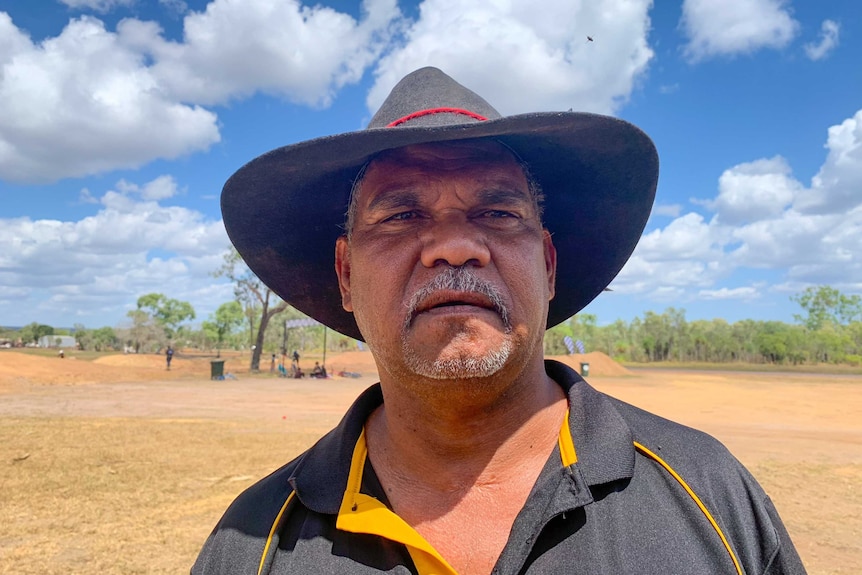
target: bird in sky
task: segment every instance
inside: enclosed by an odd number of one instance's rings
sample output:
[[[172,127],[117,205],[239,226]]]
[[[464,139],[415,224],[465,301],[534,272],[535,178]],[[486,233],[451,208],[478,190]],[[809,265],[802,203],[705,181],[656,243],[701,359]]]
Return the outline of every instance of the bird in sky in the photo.
[[[589,42],[593,42],[594,40],[591,36],[587,36],[587,41]]]

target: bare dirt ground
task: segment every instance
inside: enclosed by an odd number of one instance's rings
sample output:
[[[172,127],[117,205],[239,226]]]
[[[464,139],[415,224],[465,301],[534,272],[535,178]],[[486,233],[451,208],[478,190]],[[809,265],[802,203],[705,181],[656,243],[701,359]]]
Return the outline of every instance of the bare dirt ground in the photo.
[[[225,355],[225,371],[236,379],[209,380],[211,358],[179,353],[168,373],[162,356],[110,356],[91,361],[68,356],[64,359],[0,351],[0,574],[167,573],[187,572],[202,542],[232,498],[251,483],[291,459],[332,426],[359,392],[377,379],[369,353],[351,352],[326,358],[329,372],[359,372],[360,378],[296,379],[247,375],[248,357]],[[581,357],[560,358],[576,368],[585,361],[590,363],[589,383],[609,394],[718,437],[746,464],[774,499],[811,575],[862,574],[862,377],[624,369],[599,353]],[[307,357],[301,361],[306,371],[319,358]]]

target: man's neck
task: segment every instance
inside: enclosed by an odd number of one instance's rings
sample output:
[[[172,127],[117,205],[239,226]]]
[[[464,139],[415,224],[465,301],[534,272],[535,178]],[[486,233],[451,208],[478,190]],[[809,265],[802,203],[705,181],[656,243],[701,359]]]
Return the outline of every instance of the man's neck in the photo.
[[[366,423],[368,455],[394,512],[421,534],[458,572],[468,575],[490,573],[508,539],[511,528],[556,444],[567,407],[564,391],[545,373],[543,363],[539,362],[539,369],[525,370],[508,387],[499,381],[475,388],[476,382],[449,383],[429,382],[438,393],[424,393],[421,400],[404,392],[403,385],[393,390],[382,381],[385,403],[373,413]]]
[[[538,361],[534,367],[523,371],[512,381],[425,382],[426,387],[417,393],[410,393],[411,386],[388,386],[381,377],[385,403],[371,415],[366,425],[370,458],[376,469],[397,475],[399,481],[422,484],[425,489],[447,492],[453,489],[506,480],[506,475],[519,473],[521,465],[535,465],[536,461],[544,462],[555,444],[566,409],[565,392],[545,373],[543,362]]]

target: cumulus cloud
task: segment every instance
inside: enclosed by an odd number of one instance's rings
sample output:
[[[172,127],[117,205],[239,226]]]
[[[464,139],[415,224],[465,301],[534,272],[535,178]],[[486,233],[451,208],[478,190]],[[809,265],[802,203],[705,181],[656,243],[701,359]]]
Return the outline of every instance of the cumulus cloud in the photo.
[[[6,14],[0,11],[0,119],[0,179],[25,183],[43,183],[118,169],[138,167],[156,159],[171,159],[206,150],[221,140],[215,112],[206,108],[262,92],[306,105],[327,106],[338,89],[359,79],[387,44],[390,24],[399,15],[395,0],[365,0],[361,21],[327,7],[303,7],[298,0],[272,2],[265,0],[213,0],[203,12],[190,12],[183,20],[184,41],[167,41],[158,24],[134,19],[122,19],[113,32],[100,20],[89,15],[72,19],[59,35],[35,44]],[[116,1],[68,2],[78,7],[109,9]]]
[[[706,203],[716,212],[722,223],[732,225],[755,221],[780,215],[800,192],[803,186],[792,176],[791,169],[784,158],[777,156],[770,159],[761,159],[753,162],[740,164],[725,171],[719,178],[719,193],[715,201]]]
[[[174,178],[169,175],[163,175],[141,186],[137,184],[121,180],[117,183],[117,189],[126,195],[133,194],[139,194],[144,200],[160,200],[172,197],[177,194],[177,184]]]
[[[655,299],[662,299],[670,293],[669,288],[681,290],[698,286],[706,288],[722,277],[725,272],[726,258],[721,247],[726,243],[726,231],[707,221],[699,214],[690,212],[672,221],[664,229],[656,229],[644,235],[631,258],[612,284],[613,290],[623,293],[644,293]]]
[[[297,0],[278,2],[251,0],[239,3],[227,0],[215,0],[202,12],[191,13],[184,18],[184,41],[180,43],[166,41],[153,23],[127,19],[117,30],[140,50],[151,55],[155,62],[151,71],[162,87],[180,101],[192,101],[205,105],[222,103],[258,92],[272,94],[296,103],[314,106],[328,106],[337,90],[347,84],[356,82],[387,46],[391,34],[390,25],[400,14],[395,0],[365,0],[362,4],[364,17],[359,22],[349,15],[324,6],[305,7]]]
[[[404,43],[382,57],[375,69],[376,82],[368,97],[369,110],[376,110],[399,79],[416,68],[428,65],[440,67],[457,80],[483,96],[504,115],[537,110],[579,110],[612,113],[627,99],[654,55],[646,40],[651,25],[648,13],[651,0],[597,0],[589,2],[557,3],[553,9],[544,9],[532,0],[490,3],[478,0],[426,0],[421,4],[418,18],[405,27]]]
[[[169,159],[207,148],[219,140],[215,113],[167,98],[144,63],[141,54],[128,48],[122,37],[106,31],[101,21],[88,17],[72,20],[60,35],[36,45],[16,29],[7,15],[0,12],[0,37],[13,38],[10,49],[0,50],[3,73],[0,79],[0,144],[0,178],[20,182],[50,182],[64,177],[85,175],[121,167],[136,167],[157,158]]]
[[[713,213],[707,216],[692,212],[683,214],[663,228],[655,229],[643,236],[632,257],[612,285],[614,290],[626,293],[661,294],[661,288],[683,289],[690,299],[756,298],[761,290],[758,286],[720,286],[738,270],[769,270],[782,273],[781,283],[802,286],[825,284],[856,289],[862,284],[862,175],[862,109],[851,117],[827,130],[827,157],[808,186],[795,178],[787,161],[779,156],[751,161],[728,168],[719,179],[717,196],[712,200],[697,202]]]
[[[858,207],[862,205],[862,138],[862,110],[858,110],[854,116],[828,129],[828,138],[825,147],[829,150],[826,161],[812,180],[812,186],[798,197],[794,207],[804,213],[828,213],[841,214]]]
[[[191,301],[200,309],[213,308],[232,297],[230,286],[216,282],[208,275],[222,263],[222,255],[229,244],[222,221],[209,221],[200,213],[183,207],[163,205],[157,199],[147,198],[146,190],[163,189],[170,177],[164,177],[139,186],[124,181],[98,198],[101,206],[94,214],[77,221],[35,220],[26,217],[0,220],[0,311],[6,323],[29,322],[39,317],[66,318],[71,324],[78,308],[96,316],[122,316],[140,294],[152,292],[169,293],[170,297]],[[208,301],[200,299],[202,293],[214,294]]]
[[[792,16],[785,0],[684,0],[680,26],[688,40],[684,50],[686,57],[693,62],[717,56],[730,56],[751,53],[764,48],[780,49],[788,45],[798,32],[799,24]]]
[[[839,42],[840,29],[840,25],[836,22],[832,20],[824,20],[822,24],[818,41],[805,44],[804,49],[807,57],[813,61],[817,61],[823,59],[837,47]]]

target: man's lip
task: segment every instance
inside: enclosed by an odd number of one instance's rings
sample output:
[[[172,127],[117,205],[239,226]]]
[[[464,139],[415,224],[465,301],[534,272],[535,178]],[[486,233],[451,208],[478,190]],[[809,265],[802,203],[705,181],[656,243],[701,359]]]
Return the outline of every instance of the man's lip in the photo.
[[[460,292],[448,290],[443,290],[434,293],[420,302],[413,315],[414,317],[422,313],[435,309],[454,306],[472,306],[490,310],[496,311],[495,307],[490,299],[484,294],[473,292]]]

